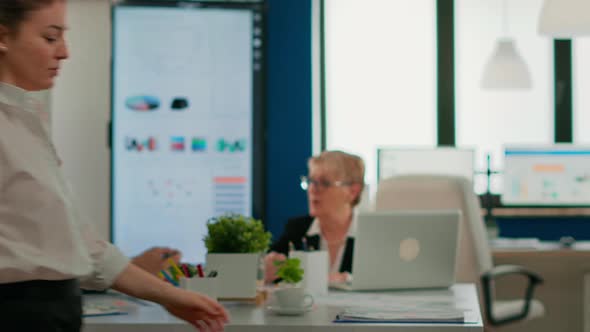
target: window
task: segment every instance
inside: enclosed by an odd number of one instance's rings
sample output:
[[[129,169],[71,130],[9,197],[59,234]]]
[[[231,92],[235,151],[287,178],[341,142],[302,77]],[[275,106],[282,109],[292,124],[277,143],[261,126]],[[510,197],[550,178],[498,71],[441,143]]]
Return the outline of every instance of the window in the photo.
[[[586,38],[578,38],[572,40],[572,55],[573,59],[572,70],[573,96],[573,138],[575,143],[590,143],[590,96],[587,92],[590,87],[590,61],[588,61],[590,54],[590,40]]]
[[[326,144],[328,149],[340,149],[360,155],[366,161],[366,180],[373,190],[376,186],[376,152],[378,146],[435,146],[436,140],[436,1],[386,0],[325,0],[325,53],[326,87]]]
[[[503,166],[502,145],[526,143],[550,144],[553,140],[553,62],[552,39],[537,34],[537,23],[543,0],[530,0],[506,1],[505,22],[503,27],[503,3],[499,0],[455,0],[455,48],[456,84],[456,146],[461,147],[472,147],[476,149],[475,170],[486,171],[486,153],[491,155],[492,170],[501,170]],[[509,37],[515,40],[517,50],[527,64],[531,74],[533,87],[529,90],[483,90],[480,86],[484,68],[495,47],[496,41],[500,37]],[[474,178],[476,193],[482,193],[486,191],[487,176],[481,174]],[[492,193],[500,193],[502,189],[501,176],[492,177],[491,189]]]

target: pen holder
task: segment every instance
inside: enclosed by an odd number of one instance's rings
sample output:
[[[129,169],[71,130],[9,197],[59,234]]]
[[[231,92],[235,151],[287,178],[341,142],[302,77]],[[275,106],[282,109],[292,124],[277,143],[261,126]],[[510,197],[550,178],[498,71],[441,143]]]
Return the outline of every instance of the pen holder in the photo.
[[[180,278],[179,283],[179,287],[188,290],[204,294],[208,296],[213,299],[218,299],[218,277],[202,277],[204,278],[196,277],[191,278]]]
[[[290,258],[299,258],[301,262],[301,268],[303,268],[304,272],[302,283],[303,289],[308,293],[315,295],[323,295],[328,293],[329,262],[328,251],[292,251],[288,254]]]

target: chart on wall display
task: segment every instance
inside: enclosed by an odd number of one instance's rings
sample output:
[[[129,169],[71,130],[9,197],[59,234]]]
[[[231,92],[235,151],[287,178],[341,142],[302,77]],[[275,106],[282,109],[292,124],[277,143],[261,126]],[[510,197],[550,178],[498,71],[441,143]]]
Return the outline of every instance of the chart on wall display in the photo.
[[[203,262],[206,252],[203,241],[208,219],[227,213],[252,215],[253,203],[254,122],[257,105],[256,98],[261,67],[262,17],[258,7],[245,5],[226,7],[220,4],[195,6],[177,5],[158,6],[124,2],[113,7],[113,76],[111,145],[112,149],[112,240],[126,255],[133,256],[153,246],[165,246],[180,249],[186,262]]]
[[[502,195],[502,203],[508,205],[590,205],[590,146],[559,145],[555,146],[533,146],[505,147],[504,191]]]

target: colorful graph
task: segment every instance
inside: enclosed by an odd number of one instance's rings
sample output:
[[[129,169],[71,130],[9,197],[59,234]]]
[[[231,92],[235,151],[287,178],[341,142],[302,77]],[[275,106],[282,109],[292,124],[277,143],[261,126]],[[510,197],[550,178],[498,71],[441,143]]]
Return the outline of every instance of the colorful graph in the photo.
[[[185,138],[182,136],[172,136],[171,139],[171,143],[170,147],[172,151],[184,151],[185,149]]]
[[[133,96],[127,98],[125,103],[126,107],[134,111],[143,112],[154,111],[160,106],[160,102],[158,98],[153,96]]]
[[[150,136],[146,139],[141,139],[130,137],[125,137],[125,146],[126,150],[131,151],[136,151],[140,152],[145,150],[150,151],[155,151],[157,148],[157,142],[155,138]]]
[[[213,178],[214,188],[214,208],[215,214],[219,215],[229,213],[236,213],[243,214],[247,209],[246,205],[247,189],[247,179],[243,176],[218,176]]]
[[[244,152],[246,149],[246,139],[228,140],[224,138],[220,138],[217,143],[217,151],[220,152],[228,152],[232,153],[239,152]]]
[[[199,137],[194,137],[192,138],[191,147],[192,151],[199,152],[206,151],[207,147],[207,142],[205,138]]]

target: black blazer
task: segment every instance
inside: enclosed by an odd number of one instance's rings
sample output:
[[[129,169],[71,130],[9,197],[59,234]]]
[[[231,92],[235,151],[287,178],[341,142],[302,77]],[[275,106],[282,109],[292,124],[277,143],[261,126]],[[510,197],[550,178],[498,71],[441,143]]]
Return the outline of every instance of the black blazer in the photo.
[[[283,232],[278,241],[274,242],[271,246],[270,250],[288,255],[289,247],[289,242],[292,242],[296,250],[302,250],[302,238],[304,238],[305,236],[308,247],[319,248],[320,242],[320,235],[307,236],[306,233],[313,223],[314,217],[310,216],[304,216],[302,217],[295,218],[288,220],[288,221]],[[354,244],[354,238],[348,237],[345,246],[341,264],[339,271],[352,273],[352,259]]]

